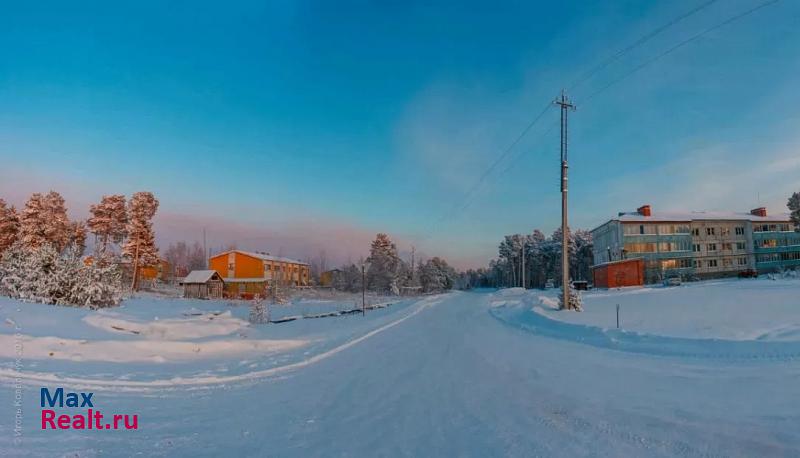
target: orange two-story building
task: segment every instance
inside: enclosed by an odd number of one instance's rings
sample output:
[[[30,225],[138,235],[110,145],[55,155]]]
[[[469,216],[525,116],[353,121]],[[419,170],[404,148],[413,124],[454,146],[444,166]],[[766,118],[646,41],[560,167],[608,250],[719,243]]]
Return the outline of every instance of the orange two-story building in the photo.
[[[269,283],[274,280],[283,285],[298,286],[307,286],[310,278],[310,269],[308,264],[301,261],[283,257],[273,256],[267,253],[236,250],[230,250],[216,255],[209,258],[209,269],[217,271],[224,280],[226,293],[231,296],[265,294]]]

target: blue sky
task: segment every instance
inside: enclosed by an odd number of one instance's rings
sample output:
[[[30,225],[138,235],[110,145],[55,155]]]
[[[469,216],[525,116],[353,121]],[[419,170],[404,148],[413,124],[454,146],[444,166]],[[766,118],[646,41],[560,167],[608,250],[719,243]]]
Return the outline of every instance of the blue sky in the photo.
[[[414,242],[425,255],[444,255],[463,267],[487,263],[503,234],[540,229],[550,232],[559,224],[558,133],[547,130],[559,116],[553,108],[484,182],[465,209],[451,214],[487,168],[560,89],[619,49],[706,0],[681,1],[421,3],[406,2],[138,2],[126,6],[103,2],[4,5],[0,28],[0,196],[19,205],[31,191],[60,190],[65,196],[75,217],[85,216],[87,206],[104,194],[152,190],[160,200],[159,240],[195,239],[205,226],[214,245],[231,243],[306,258],[325,248],[336,261],[359,257],[376,231],[390,232],[406,251]],[[787,195],[800,189],[798,135],[800,96],[795,75],[800,74],[800,3],[784,0],[708,34],[651,65],[582,105],[582,99],[651,57],[706,28],[762,2],[758,0],[720,0],[619,59],[570,93],[580,108],[571,117],[571,216],[574,226],[590,228],[618,212],[651,202],[655,209],[746,210],[760,203],[783,212]]]

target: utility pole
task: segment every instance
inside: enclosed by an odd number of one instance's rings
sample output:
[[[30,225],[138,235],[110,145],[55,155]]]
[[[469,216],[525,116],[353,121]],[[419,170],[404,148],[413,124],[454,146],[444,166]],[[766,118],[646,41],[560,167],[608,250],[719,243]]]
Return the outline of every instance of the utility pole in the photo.
[[[522,269],[521,273],[521,277],[522,287],[524,290],[526,287],[525,281],[526,277],[525,264],[525,240],[523,237],[521,255],[521,259],[522,257],[521,264]]]
[[[568,111],[574,111],[575,107],[568,99],[564,90],[562,90],[560,97],[553,102],[561,107],[561,140],[560,144],[561,162],[561,182],[562,204],[562,291],[563,308],[571,309],[569,275],[569,253],[568,204],[568,174]]]
[[[139,248],[140,244],[139,239],[137,234],[137,241],[136,245],[134,258],[133,263],[133,271],[131,289],[132,291],[136,291],[138,288],[138,281],[139,259]]]
[[[206,230],[205,226],[203,229],[203,246],[205,261],[205,268],[208,269],[208,261],[209,255],[207,247]]]
[[[415,285],[415,247],[413,244],[411,247],[411,277],[412,285]]]
[[[362,271],[362,316],[365,315],[365,292],[366,288],[365,273],[365,264],[362,263],[362,267],[361,265]]]

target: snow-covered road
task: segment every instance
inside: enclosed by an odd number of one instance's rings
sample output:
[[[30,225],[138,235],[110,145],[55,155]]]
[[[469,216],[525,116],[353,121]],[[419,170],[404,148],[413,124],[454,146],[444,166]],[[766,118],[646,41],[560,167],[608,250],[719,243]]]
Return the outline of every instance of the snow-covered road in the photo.
[[[38,387],[28,387],[24,394],[25,425],[22,448],[14,448],[9,425],[14,391],[5,387],[0,394],[0,404],[4,405],[0,450],[22,455],[118,456],[714,456],[800,456],[800,361],[687,360],[616,351],[546,337],[506,324],[489,313],[492,293],[458,293],[446,296],[407,319],[326,358],[274,377],[182,391],[135,393],[95,390],[95,403],[105,411],[139,414],[139,431],[39,431]]]

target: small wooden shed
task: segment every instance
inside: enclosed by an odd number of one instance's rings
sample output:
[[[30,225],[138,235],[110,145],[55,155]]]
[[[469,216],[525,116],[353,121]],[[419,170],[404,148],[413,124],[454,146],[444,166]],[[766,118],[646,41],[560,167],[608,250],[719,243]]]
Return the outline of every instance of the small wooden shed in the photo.
[[[183,294],[184,298],[213,299],[218,299],[223,297],[224,286],[224,282],[221,276],[214,270],[196,270],[189,273],[182,282],[184,290]]]
[[[639,258],[620,260],[592,266],[593,282],[595,288],[609,288],[635,286],[640,286],[644,285],[644,260]]]

